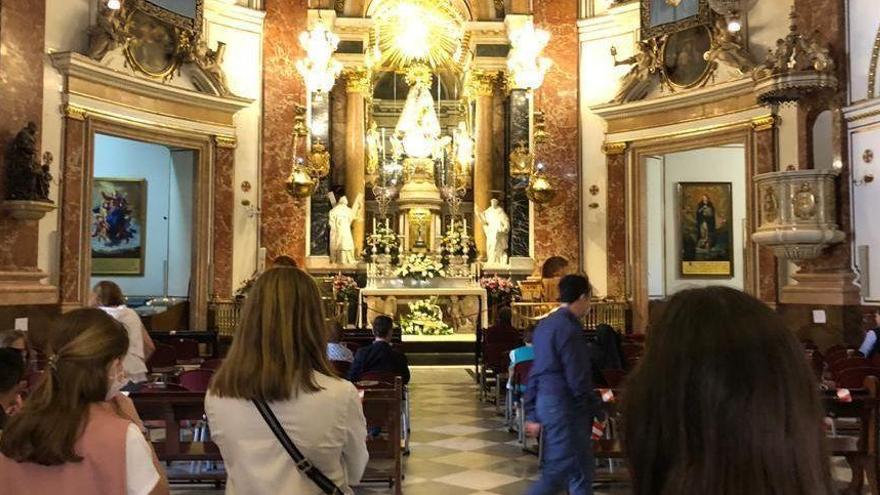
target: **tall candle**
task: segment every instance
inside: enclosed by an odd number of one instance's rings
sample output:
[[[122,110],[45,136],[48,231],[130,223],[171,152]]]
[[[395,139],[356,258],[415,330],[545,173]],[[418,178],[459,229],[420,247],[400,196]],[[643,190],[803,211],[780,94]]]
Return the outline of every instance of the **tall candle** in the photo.
[[[374,216],[373,221],[373,232],[376,233],[377,231],[377,220]]]

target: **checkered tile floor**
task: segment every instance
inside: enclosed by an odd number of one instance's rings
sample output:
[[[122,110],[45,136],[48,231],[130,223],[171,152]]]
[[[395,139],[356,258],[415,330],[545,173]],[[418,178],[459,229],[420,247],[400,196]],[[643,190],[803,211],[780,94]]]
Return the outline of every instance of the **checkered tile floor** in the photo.
[[[536,457],[523,452],[514,435],[508,432],[493,406],[479,402],[473,379],[466,368],[414,367],[410,389],[412,422],[411,455],[404,458],[404,474],[403,491],[405,495],[522,495],[539,474]],[[172,489],[173,495],[217,495],[223,491],[207,487],[180,487]],[[386,486],[357,486],[355,495],[384,495],[392,493]],[[627,486],[614,485],[596,488],[595,495],[621,495],[629,493]],[[841,459],[834,459],[833,472],[837,480],[849,480],[850,473]],[[844,488],[843,482],[838,481],[835,488]]]

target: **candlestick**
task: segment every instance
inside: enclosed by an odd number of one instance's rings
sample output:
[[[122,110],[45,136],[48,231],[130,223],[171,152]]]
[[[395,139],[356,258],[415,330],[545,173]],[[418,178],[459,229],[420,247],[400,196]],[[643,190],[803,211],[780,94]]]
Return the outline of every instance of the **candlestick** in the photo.
[[[373,232],[376,233],[377,233],[377,220],[374,216],[373,221]]]

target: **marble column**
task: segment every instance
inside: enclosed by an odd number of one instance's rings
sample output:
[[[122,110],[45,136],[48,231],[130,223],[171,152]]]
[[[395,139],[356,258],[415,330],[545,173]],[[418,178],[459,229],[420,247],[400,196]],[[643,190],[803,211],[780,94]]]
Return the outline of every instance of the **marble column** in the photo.
[[[496,74],[479,71],[474,71],[469,81],[468,91],[475,101],[476,105],[475,120],[475,136],[476,140],[473,188],[474,204],[474,236],[478,251],[481,257],[485,258],[486,252],[486,238],[479,219],[479,213],[483,212],[489,205],[491,198],[492,179],[493,135],[493,119],[494,115],[493,100],[494,89],[497,78]]]
[[[626,143],[607,143],[603,148],[607,158],[607,210],[608,214],[607,223],[607,296],[617,298],[623,298],[627,296],[626,280],[626,203]]]
[[[346,121],[345,192],[351,206],[354,207],[354,202],[359,196],[363,197],[365,189],[365,99],[370,90],[370,74],[363,70],[353,70],[346,74],[347,103],[346,108]],[[362,207],[352,227],[355,246],[355,255],[359,256],[363,249],[365,236],[365,208]]]

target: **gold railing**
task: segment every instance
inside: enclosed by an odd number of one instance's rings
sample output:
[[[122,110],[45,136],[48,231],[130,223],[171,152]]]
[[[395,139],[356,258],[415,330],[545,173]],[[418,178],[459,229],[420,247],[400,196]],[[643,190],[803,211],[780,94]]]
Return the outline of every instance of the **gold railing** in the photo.
[[[626,332],[628,303],[619,301],[609,301],[593,300],[590,313],[582,320],[586,329],[594,330],[598,324],[606,324],[610,325],[619,332]],[[553,311],[559,307],[559,303],[541,302],[518,302],[512,304],[513,326],[519,329],[524,329],[537,323]]]
[[[240,320],[243,300],[215,300],[210,303],[209,312],[212,317],[212,326],[211,330],[217,331],[219,335],[228,336],[233,336]],[[322,297],[322,301],[327,317],[335,319],[340,322],[343,326],[347,324],[347,316],[349,305],[347,302],[337,302],[329,297]]]
[[[210,303],[209,308],[209,314],[213,316],[212,326],[212,330],[217,331],[219,335],[226,336],[233,336],[240,319],[241,308],[243,300],[215,300]]]

